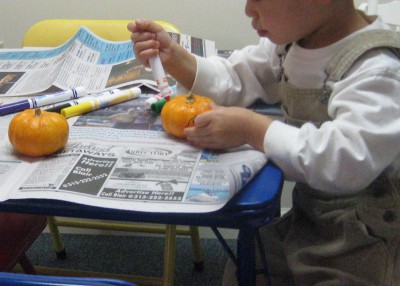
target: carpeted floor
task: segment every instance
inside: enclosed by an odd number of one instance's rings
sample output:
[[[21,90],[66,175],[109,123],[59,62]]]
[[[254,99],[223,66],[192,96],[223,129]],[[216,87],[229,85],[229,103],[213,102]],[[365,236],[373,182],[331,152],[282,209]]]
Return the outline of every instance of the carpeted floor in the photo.
[[[162,237],[125,236],[105,235],[93,235],[63,234],[63,239],[68,258],[64,260],[58,260],[52,248],[50,234],[43,233],[28,251],[27,255],[35,265],[61,268],[74,269],[149,276],[162,276],[164,243]],[[195,271],[193,267],[193,259],[190,239],[185,237],[178,237],[176,243],[176,249],[175,286],[217,286],[221,285],[223,270],[228,257],[217,239],[201,239],[201,244],[205,259],[203,271]],[[227,240],[233,250],[236,246],[236,240]]]

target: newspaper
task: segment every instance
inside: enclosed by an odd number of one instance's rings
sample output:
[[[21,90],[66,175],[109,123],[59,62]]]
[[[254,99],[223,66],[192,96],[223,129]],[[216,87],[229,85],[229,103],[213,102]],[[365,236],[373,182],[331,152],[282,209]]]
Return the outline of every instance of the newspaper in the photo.
[[[164,130],[159,116],[144,108],[144,103],[148,97],[155,95],[155,83],[151,72],[136,62],[130,42],[109,42],[97,37],[85,28],[81,28],[73,38],[60,47],[45,50],[23,49],[0,52],[0,75],[17,74],[14,78],[1,87],[5,96],[0,96],[0,103],[9,103],[25,96],[54,88],[65,89],[83,85],[89,92],[98,92],[123,86],[141,85],[142,97],[80,116],[68,119],[70,126],[69,140],[65,148],[50,156],[38,158],[25,157],[15,152],[8,139],[8,127],[13,115],[0,116],[0,201],[11,199],[40,198],[60,200],[108,208],[155,212],[211,212],[222,208],[266,163],[265,155],[247,145],[221,152],[199,149],[191,145],[185,140],[168,135]],[[172,36],[189,51],[203,57],[215,54],[215,46],[206,41],[188,36],[176,34]]]
[[[8,199],[41,198],[62,200],[103,207],[131,210],[157,212],[208,212],[220,209],[266,164],[265,154],[245,145],[231,150],[218,152],[195,148],[182,139],[178,139],[167,134],[163,130],[159,116],[144,108],[144,102],[151,94],[143,94],[140,98],[89,113],[78,118],[69,119],[71,128],[68,142],[65,148],[52,156],[37,158],[30,158],[19,155],[10,144],[6,135],[8,123],[12,116],[0,117],[0,125],[3,129],[0,133],[0,202]]]
[[[17,96],[35,94],[48,91],[63,90],[80,86],[85,86],[88,93],[94,93],[129,85],[140,85],[147,84],[151,87],[157,88],[151,70],[140,63],[135,57],[131,41],[117,42],[107,41],[97,36],[85,27],[81,27],[73,37],[60,47],[41,49],[35,48],[13,49],[0,49],[0,96]],[[184,34],[170,33],[173,39],[182,45],[185,49],[194,54],[205,57],[216,55],[215,42],[190,36]],[[174,84],[175,80],[167,74],[170,85]]]

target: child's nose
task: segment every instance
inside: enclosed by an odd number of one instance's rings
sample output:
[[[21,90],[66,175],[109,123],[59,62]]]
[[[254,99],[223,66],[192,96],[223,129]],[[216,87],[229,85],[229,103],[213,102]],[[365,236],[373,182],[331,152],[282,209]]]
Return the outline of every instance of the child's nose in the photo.
[[[254,2],[256,1],[252,0],[248,0],[246,1],[245,10],[245,14],[249,17],[254,17],[255,15]]]

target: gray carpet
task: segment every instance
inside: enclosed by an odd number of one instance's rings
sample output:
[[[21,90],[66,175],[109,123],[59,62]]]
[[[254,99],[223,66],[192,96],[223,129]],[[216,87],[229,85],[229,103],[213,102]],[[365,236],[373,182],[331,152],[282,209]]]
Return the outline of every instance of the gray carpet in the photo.
[[[162,237],[147,237],[123,236],[62,234],[68,258],[64,260],[57,259],[52,248],[50,235],[45,233],[32,245],[27,254],[31,261],[36,265],[61,268],[85,270],[147,276],[162,276],[164,243]],[[204,269],[200,271],[193,270],[193,259],[190,239],[185,237],[178,237],[176,243],[176,251],[175,286],[217,286],[221,285],[223,270],[228,257],[217,239],[201,239],[201,244],[204,255]],[[227,240],[233,250],[236,246],[236,240]]]

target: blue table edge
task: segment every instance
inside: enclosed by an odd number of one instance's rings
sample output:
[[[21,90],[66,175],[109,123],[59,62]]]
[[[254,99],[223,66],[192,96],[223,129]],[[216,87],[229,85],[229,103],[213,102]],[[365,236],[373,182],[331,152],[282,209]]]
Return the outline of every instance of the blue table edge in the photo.
[[[44,199],[26,199],[8,200],[0,203],[0,211],[17,212],[43,215],[47,215],[101,219],[112,220],[149,222],[158,223],[207,226],[232,227],[238,227],[253,217],[256,219],[270,218],[272,213],[276,213],[280,211],[280,199],[283,183],[283,173],[275,164],[269,161],[247,185],[241,190],[222,208],[214,212],[196,213],[168,213],[144,212],[106,208],[87,205],[58,200]],[[228,215],[231,220],[226,220]],[[213,221],[209,221],[211,217]]]
[[[130,283],[120,280],[105,278],[80,278],[68,277],[54,276],[36,275],[32,275],[16,273],[12,273],[0,272],[0,285],[5,286],[13,286],[46,285],[69,286],[67,285],[82,286],[133,286],[137,285]]]

